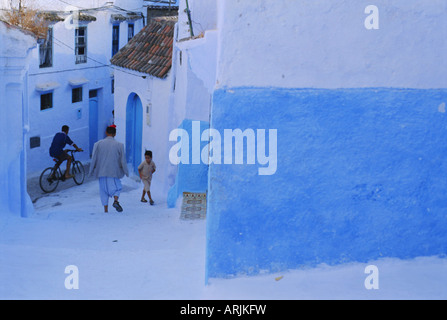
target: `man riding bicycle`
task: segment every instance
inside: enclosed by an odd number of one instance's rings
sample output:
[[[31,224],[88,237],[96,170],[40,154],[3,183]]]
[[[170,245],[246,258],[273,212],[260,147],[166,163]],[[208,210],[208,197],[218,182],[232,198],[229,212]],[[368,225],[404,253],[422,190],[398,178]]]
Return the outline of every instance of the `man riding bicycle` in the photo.
[[[60,166],[63,161],[67,160],[67,167],[65,173],[65,178],[68,179],[74,177],[70,173],[70,169],[72,158],[64,149],[67,144],[72,146],[78,151],[84,151],[73,143],[73,142],[68,135],[69,129],[68,125],[64,125],[61,130],[62,132],[57,133],[54,137],[51,145],[49,150],[50,156],[58,160],[57,165],[56,163],[56,168]]]

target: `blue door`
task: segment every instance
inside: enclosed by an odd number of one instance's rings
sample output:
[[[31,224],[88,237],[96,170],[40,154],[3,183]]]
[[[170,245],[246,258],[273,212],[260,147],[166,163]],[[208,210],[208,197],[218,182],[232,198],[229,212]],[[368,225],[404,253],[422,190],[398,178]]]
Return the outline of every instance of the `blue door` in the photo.
[[[142,137],[143,115],[142,103],[139,97],[135,94],[131,94],[128,99],[126,110],[126,154],[127,162],[136,174],[139,174],[137,169],[142,160]]]
[[[89,93],[89,146],[90,158],[92,155],[94,143],[98,142],[98,103],[97,90],[91,90]]]

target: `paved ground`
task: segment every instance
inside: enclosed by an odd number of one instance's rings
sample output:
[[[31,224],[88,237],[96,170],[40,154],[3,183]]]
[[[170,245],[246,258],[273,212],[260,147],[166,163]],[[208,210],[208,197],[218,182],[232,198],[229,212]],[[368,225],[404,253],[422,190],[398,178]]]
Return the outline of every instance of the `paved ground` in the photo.
[[[30,194],[35,203],[35,213],[29,219],[0,219],[0,299],[126,299],[235,300],[362,299],[437,299],[445,300],[447,296],[447,258],[443,257],[420,257],[409,260],[385,258],[365,263],[351,263],[335,266],[322,265],[315,268],[306,268],[250,277],[239,276],[233,279],[213,279],[205,286],[206,258],[206,220],[182,220],[179,208],[168,208],[160,192],[155,188],[155,206],[140,203],[141,185],[129,178],[123,179],[123,192],[120,201],[124,209],[124,214],[118,214],[112,209],[109,214],[104,214],[99,198],[98,183],[91,178],[79,187],[71,181],[61,183],[53,194],[43,194],[38,185],[38,179],[34,178],[30,180]],[[79,268],[80,286],[78,290],[68,290],[65,285],[67,277],[66,266],[75,266]],[[369,276],[365,271],[368,265],[376,266],[380,273],[380,289],[369,290],[365,284]]]
[[[139,299],[202,299],[205,288],[205,262],[206,220],[180,220],[180,208],[168,208],[164,193],[155,185],[152,195],[156,205],[140,202],[142,185],[133,178],[124,177],[122,181],[123,189],[119,200],[124,210],[121,214],[111,208],[108,214],[103,213],[97,180],[87,181],[78,186],[69,181],[52,193],[44,196],[34,185],[30,187],[34,203],[34,213],[26,219],[10,215],[7,219],[0,219],[0,299]],[[73,291],[67,284],[67,267],[74,267],[79,271],[79,289]]]
[[[27,190],[30,197],[33,203],[36,203],[40,198],[49,196],[50,194],[43,192],[39,185],[39,180],[40,176],[38,175],[34,175],[27,180]],[[57,188],[54,192],[58,192],[59,191],[68,189],[77,186],[72,178],[66,181],[60,181],[60,182]],[[86,174],[84,182],[85,183],[96,180],[96,178],[87,176],[90,168],[89,163],[83,163]],[[62,165],[65,166],[65,164]]]

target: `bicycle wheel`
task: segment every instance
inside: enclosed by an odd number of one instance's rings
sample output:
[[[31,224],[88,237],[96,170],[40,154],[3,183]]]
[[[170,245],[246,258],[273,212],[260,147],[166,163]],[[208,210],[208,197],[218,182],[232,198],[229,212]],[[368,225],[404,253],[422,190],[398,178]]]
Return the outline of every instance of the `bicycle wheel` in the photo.
[[[41,188],[45,193],[49,193],[54,191],[57,187],[59,183],[60,175],[58,171],[58,170],[53,171],[53,167],[49,167],[44,170],[40,176],[39,183]],[[54,171],[54,176],[53,174]]]
[[[81,185],[84,181],[85,175],[85,171],[84,167],[80,161],[75,161],[73,164],[72,170],[74,182],[78,185]]]

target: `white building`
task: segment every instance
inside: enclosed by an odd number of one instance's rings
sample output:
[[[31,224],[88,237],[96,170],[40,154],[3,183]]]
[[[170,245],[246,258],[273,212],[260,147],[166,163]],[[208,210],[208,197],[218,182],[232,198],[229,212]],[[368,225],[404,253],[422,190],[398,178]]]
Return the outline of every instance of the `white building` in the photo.
[[[205,121],[209,121],[209,115],[211,103],[211,95],[215,84],[217,59],[217,34],[216,25],[217,23],[216,2],[212,1],[206,2],[189,1],[189,6],[192,29],[190,26],[189,19],[186,9],[186,1],[180,2],[178,22],[177,26],[178,30],[174,45],[174,67],[176,80],[175,85],[176,90],[173,109],[174,109],[173,127],[177,127],[185,119],[189,119]]]
[[[110,58],[134,36],[145,24],[143,1],[76,1],[77,8],[60,1],[38,1],[38,10],[49,23],[47,40],[32,51],[27,85],[30,127],[26,137],[28,158],[27,165],[29,174],[36,174],[52,163],[48,150],[55,133],[59,132],[63,124],[70,126],[70,136],[77,145],[86,151],[78,156],[81,161],[88,161],[92,151],[93,144],[104,136],[105,128],[112,121],[114,105],[114,70],[110,64]],[[4,1],[4,6],[11,5],[11,1]]]
[[[257,137],[257,164],[209,164],[207,204],[207,278],[274,272],[322,263],[333,264],[389,257],[409,258],[446,253],[445,183],[445,143],[443,139],[447,96],[444,57],[445,40],[446,20],[442,18],[446,8],[445,1],[426,2],[419,0],[411,4],[403,0],[376,2],[381,22],[380,29],[369,28],[366,5],[354,0],[339,1],[336,6],[329,0],[303,2],[286,0],[263,2],[231,0],[189,0],[189,11],[184,0],[180,2],[178,23],[174,41],[172,76],[174,82],[169,101],[165,91],[152,90],[152,95],[164,96],[165,105],[154,107],[159,114],[150,118],[155,122],[168,120],[168,131],[184,124],[186,120],[210,121],[210,127],[220,133],[228,129],[250,129],[270,133],[262,139]],[[177,192],[187,183],[185,172],[195,172],[195,163],[166,169],[168,181],[175,175]],[[141,141],[160,140],[159,145],[169,143],[164,132],[145,132]],[[125,104],[121,103],[120,126],[126,126]],[[138,90],[150,90],[149,83],[138,83]],[[267,147],[258,141],[268,144],[269,156],[258,153]],[[134,83],[119,84],[129,89]],[[268,169],[268,174],[260,174],[260,169]],[[165,152],[164,161],[170,162]]]
[[[164,182],[167,166],[166,156],[168,152],[168,144],[169,102],[173,93],[174,83],[173,73],[171,71],[173,46],[174,28],[175,21],[157,20],[152,19],[111,61],[116,68],[115,73],[115,116],[117,128],[117,139],[125,143],[127,160],[132,171],[136,174],[136,169],[144,157],[145,150],[151,150],[153,154],[153,159],[157,166],[157,173],[154,177],[154,181],[160,179]]]
[[[218,0],[218,67],[211,114],[212,128],[221,132],[226,129],[249,128],[277,133],[268,137],[270,159],[267,164],[258,154],[257,165],[210,165],[207,216],[207,276],[211,278],[271,272],[360,261],[364,262],[390,257],[409,259],[420,256],[446,255],[447,225],[445,202],[446,176],[445,107],[447,100],[447,61],[445,57],[447,23],[445,16],[447,5],[445,1],[402,0],[365,2],[353,0],[292,1],[288,0],[261,1]],[[273,169],[266,175],[258,174],[261,167]],[[256,140],[266,143],[266,137]]]
[[[174,142],[169,142],[169,134],[181,125],[186,131],[191,129],[191,121],[202,121],[202,130],[208,126],[211,103],[211,96],[215,81],[217,52],[217,33],[215,29],[217,21],[216,3],[212,1],[196,5],[193,0],[189,2],[189,16],[185,1],[177,2],[179,15],[177,20],[170,17],[162,17],[148,23],[154,23],[153,27],[160,30],[158,34],[150,36],[149,25],[134,39],[136,43],[129,43],[111,62],[120,67],[120,71],[115,71],[116,86],[115,105],[116,123],[118,127],[117,138],[126,144],[127,155],[130,166],[134,168],[142,161],[145,150],[152,150],[158,169],[153,181],[158,181],[157,188],[161,189],[168,197],[168,205],[171,207],[182,191],[206,192],[206,178],[203,173],[205,168],[194,167],[194,173],[181,173],[182,167],[171,164],[169,157],[170,148]],[[148,62],[158,64],[157,59],[163,55],[164,67],[168,66],[167,73],[160,77],[157,70],[144,70]],[[167,56],[160,52],[158,36],[166,32],[170,33],[162,41],[164,46],[168,46],[166,42],[169,37],[169,52]],[[140,53],[136,42],[147,47],[147,54]],[[189,22],[190,18],[194,23],[192,33]],[[192,181],[198,176],[198,182]],[[170,25],[167,29],[161,26]]]
[[[180,128],[191,134],[193,122],[200,121],[200,132],[208,128],[209,124],[212,95],[216,80],[218,35],[217,30],[217,1],[198,1],[190,0],[187,5],[185,0],[179,3],[177,31],[174,43],[173,64],[173,71],[175,75],[175,90],[170,105],[169,130]],[[205,193],[207,189],[207,175],[208,167],[202,163],[191,166],[174,165],[169,162],[167,180],[170,188],[168,195],[168,206],[173,207],[183,192],[192,192]],[[191,140],[188,148],[192,150]]]

